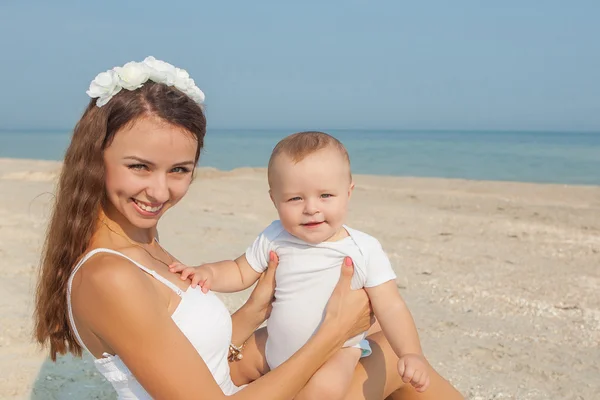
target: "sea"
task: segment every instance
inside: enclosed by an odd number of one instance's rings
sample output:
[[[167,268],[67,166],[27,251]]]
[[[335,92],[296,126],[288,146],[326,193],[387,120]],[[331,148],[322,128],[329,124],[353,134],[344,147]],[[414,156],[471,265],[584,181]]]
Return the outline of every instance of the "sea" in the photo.
[[[600,132],[487,131],[427,130],[334,130],[325,131],[340,139],[347,148],[350,156],[353,173],[398,176],[456,178],[465,179],[589,185],[600,185]],[[288,129],[209,129],[205,141],[205,147],[198,165],[228,170],[240,167],[266,167],[271,150],[279,140],[296,131]],[[61,160],[69,143],[71,132],[64,130],[0,130],[0,157],[52,160]]]

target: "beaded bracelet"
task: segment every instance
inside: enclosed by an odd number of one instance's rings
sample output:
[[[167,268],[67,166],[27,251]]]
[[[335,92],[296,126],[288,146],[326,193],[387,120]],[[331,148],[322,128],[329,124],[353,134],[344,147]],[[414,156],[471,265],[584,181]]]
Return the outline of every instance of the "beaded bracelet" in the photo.
[[[232,342],[229,346],[229,350],[228,361],[231,362],[238,361],[244,358],[242,352],[244,347],[246,343],[245,342],[239,347],[235,346]]]

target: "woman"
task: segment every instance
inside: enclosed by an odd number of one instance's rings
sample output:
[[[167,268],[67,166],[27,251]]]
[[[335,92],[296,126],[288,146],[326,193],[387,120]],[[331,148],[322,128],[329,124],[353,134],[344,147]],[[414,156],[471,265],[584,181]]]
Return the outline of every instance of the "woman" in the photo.
[[[265,329],[255,331],[268,315],[273,292],[276,255],[272,254],[270,266],[245,305],[232,316],[213,293],[203,293],[169,273],[167,266],[176,260],[158,242],[157,224],[162,215],[186,194],[202,147],[206,124],[202,104],[204,96],[185,71],[150,57],[140,63],[130,63],[98,75],[87,93],[93,98],[76,127],[64,161],[55,205],[46,240],[36,301],[36,335],[40,343],[49,344],[51,357],[68,352],[80,355],[85,348],[95,357],[95,366],[114,386],[120,398],[218,399],[227,395],[241,399],[289,399],[295,396],[319,367],[349,338],[370,326],[368,302],[363,291],[350,291],[351,261],[346,259],[339,282],[329,302],[322,325],[308,343],[280,367],[268,372],[264,358]],[[404,399],[460,399],[460,395],[432,369],[432,383],[426,393],[418,394],[397,377],[395,355],[381,334],[370,336],[374,352],[357,369],[348,399],[382,399],[389,395]]]

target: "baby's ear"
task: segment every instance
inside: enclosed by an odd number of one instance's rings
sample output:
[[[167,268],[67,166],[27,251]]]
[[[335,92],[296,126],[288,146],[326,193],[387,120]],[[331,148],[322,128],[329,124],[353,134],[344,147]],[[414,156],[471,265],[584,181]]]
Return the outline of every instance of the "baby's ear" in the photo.
[[[355,186],[354,182],[351,182],[350,186],[349,187],[348,194],[348,198],[351,198],[351,196]]]

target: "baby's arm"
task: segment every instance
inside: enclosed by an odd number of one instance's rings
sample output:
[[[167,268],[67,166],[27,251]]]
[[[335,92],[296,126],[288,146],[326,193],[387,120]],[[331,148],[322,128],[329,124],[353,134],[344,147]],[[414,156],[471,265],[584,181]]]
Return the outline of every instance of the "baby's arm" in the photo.
[[[275,221],[259,234],[252,244],[243,255],[234,260],[229,260],[205,264],[195,268],[184,266],[180,264],[170,266],[171,272],[181,272],[181,279],[186,279],[191,276],[192,280],[192,286],[200,285],[203,291],[213,290],[218,292],[229,293],[243,290],[254,284],[265,270],[269,261],[271,250],[271,242],[284,230],[279,221]]]
[[[221,261],[221,262],[206,264],[204,266],[211,269],[213,273],[213,281],[212,290],[225,293],[236,292],[243,290],[249,287],[257,281],[261,274],[255,271],[249,264],[245,255],[242,255],[234,260]]]
[[[256,272],[249,264],[244,254],[236,259],[204,264],[197,267],[187,267],[181,264],[174,264],[170,266],[171,272],[180,272],[182,279],[186,279],[191,278],[193,286],[198,282],[205,292],[209,289],[217,292],[228,293],[241,291],[249,287],[259,279],[260,273]]]
[[[415,323],[407,306],[398,291],[395,281],[392,280],[374,287],[366,288],[368,294],[376,317],[379,322],[386,337],[390,343],[398,357],[408,354],[417,354],[422,355],[422,350]]]
[[[425,391],[429,385],[427,363],[424,357],[415,323],[411,314],[406,304],[400,295],[394,279],[377,286],[366,288],[375,314],[387,339],[399,358],[398,369],[405,383],[409,382],[420,392]]]

